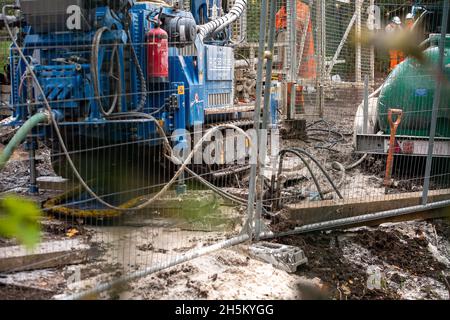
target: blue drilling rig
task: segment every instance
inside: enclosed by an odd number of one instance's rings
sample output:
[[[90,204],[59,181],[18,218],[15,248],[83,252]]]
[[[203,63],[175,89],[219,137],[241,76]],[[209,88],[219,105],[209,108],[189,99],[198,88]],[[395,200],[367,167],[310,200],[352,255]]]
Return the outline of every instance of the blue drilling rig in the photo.
[[[180,129],[191,130],[195,125],[208,126],[229,121],[244,125],[253,124],[248,117],[248,106],[240,107],[234,104],[234,50],[232,44],[232,25],[245,11],[248,0],[235,0],[230,9],[222,0],[191,0],[188,5],[175,1],[169,4],[161,0],[148,1],[120,0],[19,0],[14,4],[3,7],[2,23],[14,38],[10,51],[9,68],[11,88],[10,104],[13,110],[10,126],[22,126],[35,115],[45,113],[48,119],[33,127],[33,138],[28,140],[27,146],[31,151],[37,148],[37,138],[51,145],[53,166],[57,174],[70,177],[66,156],[71,153],[76,158],[77,150],[104,145],[116,145],[134,143],[156,148],[162,146],[161,134],[168,136]],[[179,135],[177,143],[187,143],[185,135]],[[46,121],[54,125],[41,125]]]

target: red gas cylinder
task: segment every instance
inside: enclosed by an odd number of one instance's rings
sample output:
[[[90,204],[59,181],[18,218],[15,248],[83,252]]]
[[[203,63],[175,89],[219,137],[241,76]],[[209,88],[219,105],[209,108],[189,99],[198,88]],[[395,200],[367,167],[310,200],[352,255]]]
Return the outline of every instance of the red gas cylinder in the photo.
[[[148,80],[151,82],[167,82],[169,74],[168,61],[169,50],[168,43],[168,35],[166,31],[161,28],[157,27],[157,28],[152,29],[146,34],[147,54],[147,70]]]

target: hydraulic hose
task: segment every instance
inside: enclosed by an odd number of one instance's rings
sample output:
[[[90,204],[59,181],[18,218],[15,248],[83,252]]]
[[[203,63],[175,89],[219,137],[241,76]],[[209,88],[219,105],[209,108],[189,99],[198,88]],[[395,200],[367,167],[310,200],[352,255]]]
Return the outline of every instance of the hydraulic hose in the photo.
[[[319,183],[312,169],[301,153],[296,150],[290,149],[285,149],[280,152],[280,157],[279,168],[278,177],[280,176],[283,170],[283,165],[284,157],[287,153],[291,153],[297,156],[304,164],[310,173],[313,180],[316,186],[318,192],[322,200],[324,200],[323,192],[322,191]],[[281,185],[277,184],[277,189],[276,196],[279,201],[281,198]],[[274,183],[271,184],[274,185]],[[278,206],[279,208],[279,203]]]
[[[367,152],[366,154],[363,155],[359,160],[354,163],[347,166],[345,168],[346,171],[349,171],[355,168],[364,162],[368,156]]]
[[[338,188],[339,188],[344,184],[346,177],[346,169],[341,163],[337,162],[333,162],[332,164],[332,168],[337,171],[339,171],[341,172],[341,176],[339,181],[336,186]],[[330,188],[324,191],[323,192],[324,195],[328,194],[334,191],[334,189],[332,188]]]
[[[51,116],[46,112],[39,112],[34,115],[25,122],[16,133],[5,148],[0,154],[0,170],[2,170],[12,155],[15,149],[24,141],[31,130],[35,127],[41,123],[45,123],[49,122]]]
[[[219,18],[197,27],[197,31],[201,40],[214,33],[223,29],[238,19],[242,15],[245,10],[247,6],[247,0],[236,0],[233,6],[227,14]]]
[[[333,188],[340,199],[343,199],[343,197],[336,185],[322,165],[316,160],[314,156],[309,153],[305,150],[300,148],[292,148],[288,150],[294,150],[299,152],[305,155],[311,159],[317,166],[322,172]]]
[[[146,80],[135,49],[134,46],[132,39],[131,34],[129,30],[127,30],[127,34],[130,42],[130,46],[133,60],[136,66],[141,85],[140,99],[139,103],[137,107],[134,111],[139,112],[143,110],[147,99],[147,93]]]
[[[139,117],[148,119],[153,121],[157,127],[159,133],[163,140],[163,144],[165,149],[167,153],[166,157],[175,164],[177,164],[175,160],[169,155],[173,154],[173,150],[168,139],[168,138],[159,122],[151,115],[146,113],[132,112],[127,113],[118,113],[113,115],[109,117],[110,119],[127,117]],[[246,200],[244,199],[227,193],[218,188],[208,181],[187,167],[184,169],[192,176],[198,180],[204,185],[212,190],[221,196],[230,200],[236,203],[242,204],[246,204]]]
[[[99,48],[102,36],[104,32],[109,31],[109,28],[103,27],[96,31],[93,40],[93,44],[91,54],[91,73],[93,82],[94,92],[95,98],[97,102],[101,113],[105,116],[111,115],[113,113],[118,100],[120,105],[120,95],[122,88],[121,78],[120,75],[118,81],[119,83],[119,87],[116,91],[112,105],[108,111],[103,108],[102,99],[100,89],[100,79],[98,61],[99,52]],[[112,52],[112,57],[116,56],[119,60],[119,56],[117,52],[117,45]],[[117,62],[119,66],[119,61],[117,61]],[[111,66],[114,66],[113,62]]]

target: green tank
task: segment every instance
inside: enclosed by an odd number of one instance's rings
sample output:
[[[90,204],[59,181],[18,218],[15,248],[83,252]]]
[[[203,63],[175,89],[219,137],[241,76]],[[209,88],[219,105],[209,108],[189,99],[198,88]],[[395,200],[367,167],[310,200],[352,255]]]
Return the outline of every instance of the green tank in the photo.
[[[418,63],[418,61],[412,58],[408,58],[397,66],[388,77],[381,90],[378,102],[378,122],[380,130],[389,135],[390,131],[387,114],[389,109],[402,109],[404,114],[396,135],[429,136],[433,103],[436,85],[436,74],[430,69]],[[436,135],[438,137],[450,137],[450,35],[447,35],[445,43],[445,56],[444,60],[446,83],[443,87],[439,108]],[[424,51],[426,57],[436,66],[438,62],[440,35],[436,34],[430,36],[429,41],[429,48]]]

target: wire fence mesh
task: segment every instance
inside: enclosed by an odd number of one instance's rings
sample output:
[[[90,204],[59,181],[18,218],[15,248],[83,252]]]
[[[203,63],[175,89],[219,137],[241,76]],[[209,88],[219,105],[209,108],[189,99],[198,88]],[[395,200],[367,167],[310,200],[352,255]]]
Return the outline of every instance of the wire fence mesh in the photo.
[[[232,49],[214,41],[195,45],[191,33],[196,31],[192,14],[185,14],[182,26],[188,29],[180,39],[180,29],[168,33],[157,25],[171,23],[171,8],[161,9],[161,4],[139,3],[123,11],[113,6],[96,12],[104,21],[94,21],[93,10],[95,2],[80,3],[86,23],[80,26],[81,31],[67,32],[66,8],[74,2],[63,1],[53,8],[40,8],[43,2],[21,1],[21,20],[12,28],[19,48],[10,45],[11,41],[7,35],[2,50],[3,64],[10,57],[11,100],[5,103],[14,111],[4,124],[10,127],[20,126],[32,114],[48,109],[52,110],[56,125],[36,127],[27,138],[28,149],[10,161],[2,172],[2,190],[6,194],[12,190],[27,193],[29,185],[35,199],[41,203],[45,214],[43,242],[53,261],[3,266],[4,273],[59,265],[64,254],[72,255],[62,240],[72,239],[75,252],[86,240],[95,252],[85,263],[78,271],[82,279],[91,269],[98,278],[94,284],[145,270],[170,265],[187,252],[198,251],[241,234],[246,218],[246,195],[244,189],[248,183],[246,158],[251,147],[246,131],[253,126],[248,113],[234,105],[234,57]],[[14,254],[15,247],[4,247],[2,259]],[[235,144],[239,142],[241,153],[237,154]],[[91,29],[92,23],[106,26]]]
[[[230,11],[239,1],[184,2],[180,4],[137,2],[131,8],[118,1],[105,8],[101,1],[59,1],[57,7],[36,7],[37,1],[21,1],[21,7],[6,11],[17,48],[6,31],[0,32],[0,63],[2,91],[0,143],[7,145],[16,129],[38,111],[52,111],[52,124],[36,126],[26,138],[25,148],[18,150],[1,172],[0,195],[31,192],[43,208],[43,251],[56,254],[42,262],[5,266],[1,273],[58,266],[67,254],[76,266],[66,268],[65,294],[80,293],[89,285],[100,291],[113,288],[121,280],[132,280],[215,250],[261,236],[321,222],[421,204],[423,194],[428,202],[448,200],[448,157],[450,153],[448,130],[448,36],[445,41],[443,71],[438,71],[440,33],[445,33],[441,1],[422,1],[414,6],[403,1],[348,1],[314,0],[248,1],[245,12],[230,26],[199,41],[198,27]],[[402,42],[411,21],[406,15],[412,13],[417,44],[430,38],[420,49]],[[2,239],[0,259],[15,255],[17,242]],[[427,176],[427,161],[433,117],[436,121],[433,161]],[[266,36],[260,34],[261,23],[274,24],[274,49],[270,48],[270,27]],[[442,79],[442,97],[436,102],[436,78]],[[271,4],[275,6],[275,15],[260,15],[268,11]],[[71,17],[67,7],[76,6]],[[401,26],[392,20],[399,16]],[[263,98],[262,91],[271,83]],[[429,60],[433,67],[422,65]],[[258,54],[264,48],[264,59]],[[264,74],[257,72],[264,65]]]
[[[295,51],[302,59],[291,53],[282,61],[295,76],[294,82],[288,75],[284,80],[287,111],[284,115],[287,120],[281,126],[284,138],[281,143],[281,157],[265,163],[267,175],[273,189],[268,190],[263,204],[277,214],[271,219],[273,229],[283,228],[302,225],[390,209],[396,209],[423,203],[447,199],[448,178],[447,147],[447,136],[444,132],[448,122],[445,115],[449,100],[443,90],[437,106],[437,132],[430,174],[425,173],[430,142],[430,132],[433,106],[436,101],[437,68],[441,31],[445,35],[447,29],[443,27],[443,4],[432,1],[415,4],[391,1],[297,1],[297,30],[286,28],[286,33],[295,34]],[[312,33],[315,42],[309,46],[314,58],[310,60],[303,42],[308,42],[308,28]],[[300,68],[293,71],[288,56],[312,70],[309,74]],[[440,74],[447,72],[444,66],[448,64],[445,57]],[[296,93],[291,95],[290,81],[294,83]],[[428,194],[427,177],[433,190]],[[413,50],[423,50],[424,57]],[[300,128],[295,136],[293,128]],[[392,133],[396,139],[390,144]],[[292,12],[293,3],[287,15]]]

